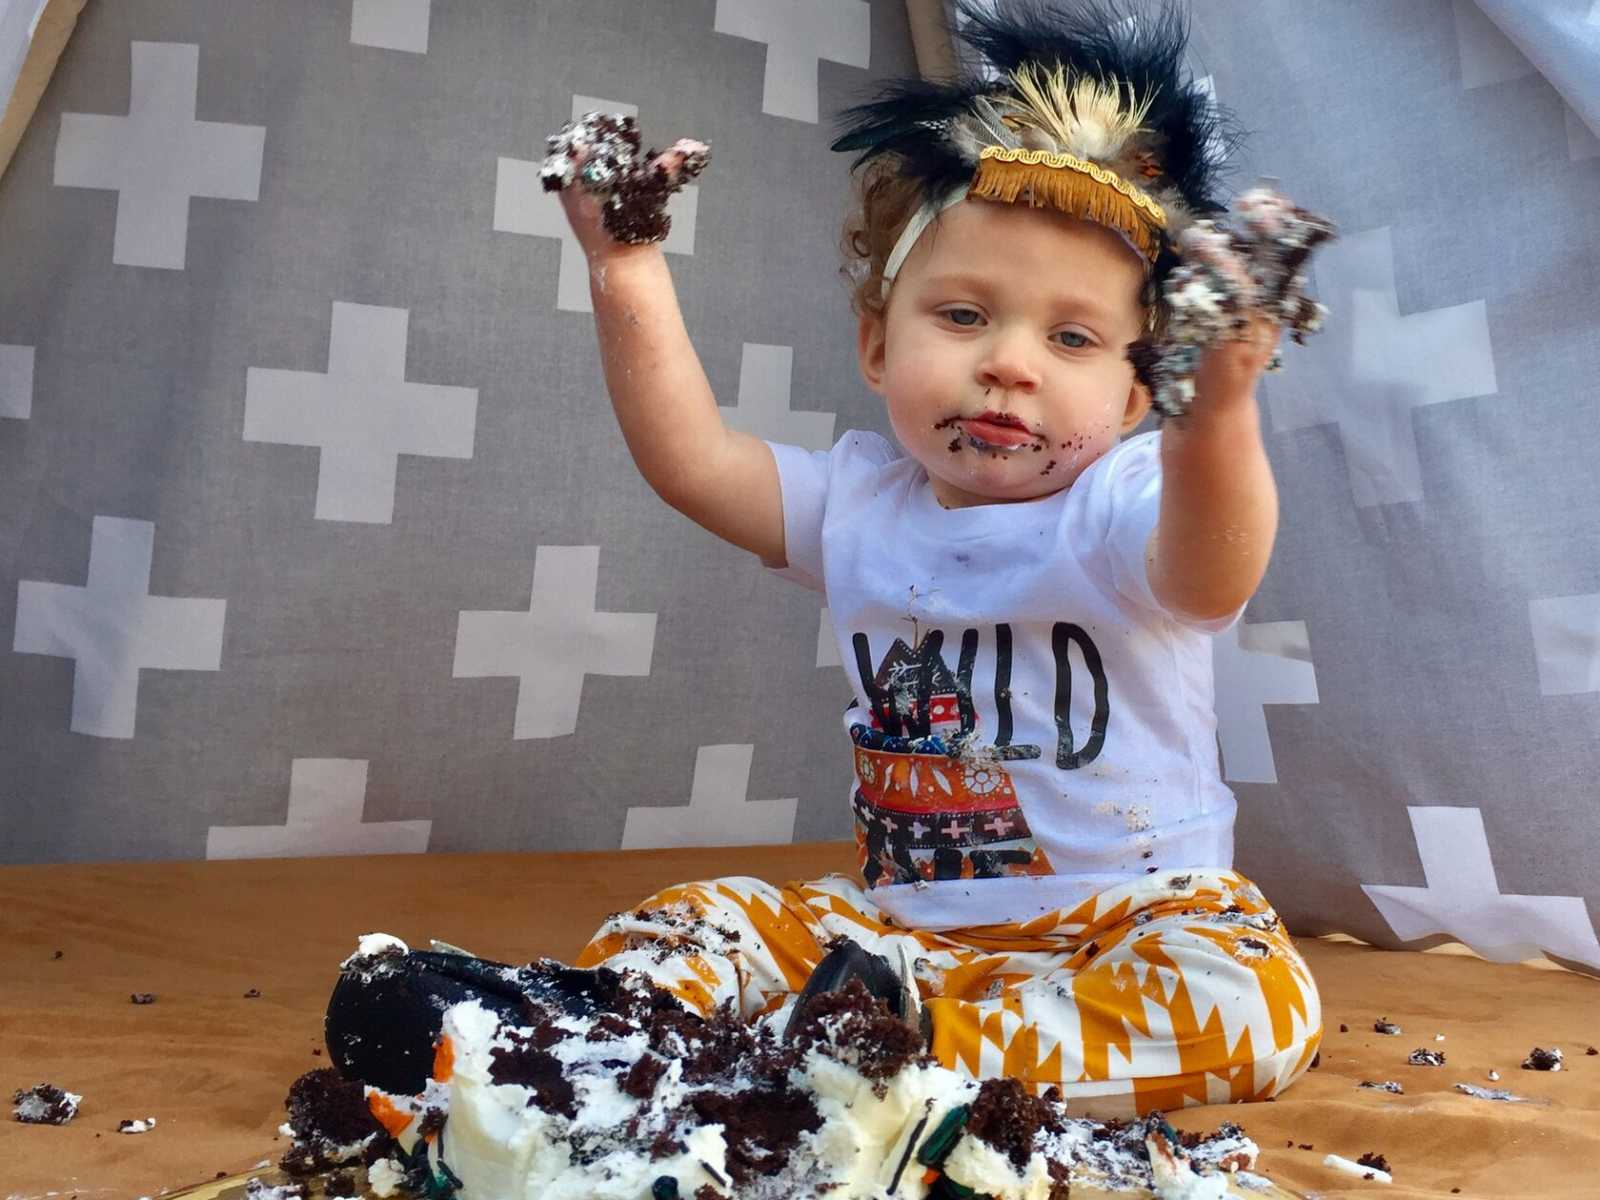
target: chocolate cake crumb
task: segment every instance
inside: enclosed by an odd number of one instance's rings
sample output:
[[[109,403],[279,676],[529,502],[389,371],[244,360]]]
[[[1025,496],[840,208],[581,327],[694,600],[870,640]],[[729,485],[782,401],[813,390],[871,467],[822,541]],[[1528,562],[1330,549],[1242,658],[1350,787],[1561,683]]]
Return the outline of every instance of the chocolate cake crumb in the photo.
[[[1018,1169],[1025,1168],[1032,1154],[1035,1136],[1045,1121],[1047,1111],[1042,1102],[1027,1092],[1015,1077],[985,1079],[970,1107],[965,1129],[1006,1156]]]
[[[1589,1046],[1586,1051],[1586,1055],[1591,1056],[1600,1055],[1600,1050],[1593,1046]]]
[[[1373,1028],[1376,1033],[1387,1036],[1400,1036],[1403,1031],[1400,1027],[1390,1022],[1385,1018],[1378,1018],[1374,1023]]]
[[[327,1177],[324,1184],[325,1195],[332,1198],[357,1197],[361,1196],[361,1189],[357,1182],[353,1172],[334,1172]]]
[[[76,1114],[81,1097],[48,1083],[41,1083],[30,1089],[18,1090],[13,1095],[14,1119],[21,1123],[63,1125],[70,1121]]]
[[[352,1150],[363,1158],[388,1146],[390,1138],[368,1109],[362,1083],[345,1080],[333,1067],[325,1067],[306,1072],[293,1082],[284,1101],[295,1142],[280,1159],[280,1167],[294,1176],[306,1176],[351,1160]]]
[[[1314,1144],[1308,1143],[1300,1143],[1298,1148],[1309,1151],[1314,1150]]]
[[[1522,1069],[1550,1071],[1558,1071],[1562,1069],[1563,1055],[1561,1049],[1552,1047],[1548,1050],[1535,1046],[1521,1064]]]
[[[1349,1029],[1347,1024],[1341,1023],[1339,1027],[1339,1032],[1344,1033],[1348,1033]]]
[[[243,998],[251,999],[260,998],[262,993],[257,989],[252,987],[243,994]]]
[[[135,1005],[148,1005],[154,1003],[156,999],[156,994],[147,992],[143,993],[130,993],[130,1002]]]
[[[646,1053],[635,1062],[619,1086],[624,1093],[641,1100],[648,1099],[654,1092],[657,1083],[667,1069],[667,1063],[665,1059],[653,1054]]]
[[[1384,1156],[1375,1152],[1368,1152],[1356,1160],[1358,1165],[1390,1173],[1390,1168]]]
[[[1380,1090],[1395,1094],[1404,1094],[1403,1086],[1399,1082],[1391,1081],[1376,1082],[1370,1081],[1362,1081],[1357,1085],[1359,1089]]]
[[[562,1065],[553,1055],[535,1045],[538,1029],[531,1038],[519,1030],[508,1028],[503,1032],[511,1045],[507,1047],[495,1046],[491,1052],[490,1076],[495,1084],[520,1084],[535,1092],[534,1101],[544,1110],[571,1118],[578,1114],[575,1088],[564,1076]]]
[[[1443,1052],[1420,1048],[1413,1051],[1408,1057],[1407,1061],[1410,1065],[1427,1066],[1443,1066],[1446,1060]]]
[[[703,1123],[723,1123],[727,1149],[726,1164],[728,1173],[736,1184],[745,1184],[760,1176],[773,1174],[782,1169],[803,1133],[816,1132],[823,1120],[810,1095],[790,1087],[785,1078],[776,1084],[729,1095],[707,1090],[691,1094],[688,1103]]]
[[[1318,1069],[1320,1066],[1320,1050],[1315,1053],[1312,1061],[1311,1061],[1309,1069]]]
[[[146,1133],[156,1125],[156,1119],[152,1116],[140,1119],[124,1119],[119,1122],[117,1133],[133,1135]]]
[[[64,951],[58,949],[53,952],[52,960],[60,960],[64,955]]]
[[[853,1066],[864,1077],[877,1083],[895,1076],[911,1062],[923,1057],[922,1034],[892,1014],[885,1003],[872,995],[862,980],[853,977],[843,988],[816,996],[799,1020],[793,1045],[802,1052],[815,1046],[830,1057]]]

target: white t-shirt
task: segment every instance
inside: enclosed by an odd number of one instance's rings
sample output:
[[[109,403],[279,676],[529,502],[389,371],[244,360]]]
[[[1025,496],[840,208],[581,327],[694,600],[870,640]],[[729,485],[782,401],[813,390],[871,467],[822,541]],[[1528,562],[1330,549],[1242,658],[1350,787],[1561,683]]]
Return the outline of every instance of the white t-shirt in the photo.
[[[851,788],[859,864],[874,901],[904,926],[933,930],[1028,920],[1159,868],[1232,867],[1235,798],[1219,776],[1210,637],[1232,626],[1243,612],[1209,623],[1187,622],[1161,608],[1148,583],[1144,548],[1158,519],[1161,484],[1159,431],[1135,436],[1110,449],[1068,488],[1035,501],[944,509],[921,465],[879,434],[849,430],[828,453],[770,442],[781,478],[787,564],[776,573],[825,594],[839,651],[856,698],[843,717],[853,748],[856,779]]]

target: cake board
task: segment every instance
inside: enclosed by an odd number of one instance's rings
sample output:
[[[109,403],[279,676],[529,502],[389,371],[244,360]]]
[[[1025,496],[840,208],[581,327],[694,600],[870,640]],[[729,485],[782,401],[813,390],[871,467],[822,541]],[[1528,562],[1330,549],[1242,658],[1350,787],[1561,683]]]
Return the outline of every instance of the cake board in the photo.
[[[167,1193],[163,1200],[245,1200],[247,1180],[259,1176],[274,1184],[290,1183],[294,1177],[275,1169],[246,1172]],[[1153,1192],[1103,1189],[1074,1179],[1070,1190],[1074,1200],[1156,1200]],[[1247,1188],[1231,1181],[1228,1195],[1243,1200],[1304,1200],[1302,1194],[1289,1191],[1272,1183],[1265,1189]],[[308,1200],[320,1200],[324,1193],[319,1186],[308,1187]],[[358,1200],[371,1200],[373,1194],[363,1190]]]

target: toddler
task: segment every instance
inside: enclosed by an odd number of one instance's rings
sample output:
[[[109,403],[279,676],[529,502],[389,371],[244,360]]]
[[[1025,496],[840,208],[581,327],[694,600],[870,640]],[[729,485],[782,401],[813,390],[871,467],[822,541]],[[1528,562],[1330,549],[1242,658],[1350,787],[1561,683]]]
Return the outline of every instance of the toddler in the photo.
[[[1210,223],[1220,120],[1198,88],[1178,77],[1186,28],[1173,8],[1124,22],[1109,10],[1011,5],[1005,18],[966,4],[963,36],[995,71],[991,79],[901,80],[851,111],[835,149],[859,151],[859,208],[846,229],[861,376],[882,401],[893,439],[853,430],[819,453],[727,429],[686,331],[662,251],[665,197],[707,164],[706,147],[685,140],[658,157],[639,155],[632,121],[595,114],[553,138],[548,177],[588,258],[600,352],[619,425],[642,475],[665,502],[785,577],[824,595],[855,700],[842,716],[856,775],[850,792],[859,874],[776,886],[743,876],[676,885],[607,920],[575,963],[504,972],[458,955],[413,953],[380,998],[367,971],[329,1006],[329,1043],[345,1072],[398,1091],[418,1077],[374,1079],[405,1053],[423,1070],[439,1002],[486,992],[541,994],[580,1012],[602,1008],[615,971],[637,969],[703,1016],[724,1003],[784,1028],[814,996],[855,977],[918,1028],[941,1064],[980,1077],[1007,1074],[1101,1119],[1276,1095],[1307,1069],[1323,1036],[1319,997],[1306,965],[1260,890],[1232,869],[1235,800],[1218,773],[1210,638],[1236,623],[1268,566],[1278,506],[1253,394],[1286,322],[1297,336],[1316,326],[1300,272],[1314,238],[1279,204],[1269,236],[1231,240]],[[373,1038],[374,1013],[419,1012],[432,1029]],[[1161,428],[1134,434],[1159,399]]]

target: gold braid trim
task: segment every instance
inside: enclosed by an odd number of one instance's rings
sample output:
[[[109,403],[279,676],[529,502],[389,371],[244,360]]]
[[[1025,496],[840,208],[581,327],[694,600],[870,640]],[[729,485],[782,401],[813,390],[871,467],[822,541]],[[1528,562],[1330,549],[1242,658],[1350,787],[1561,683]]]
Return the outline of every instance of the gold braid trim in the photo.
[[[1152,263],[1159,253],[1160,231],[1167,226],[1165,211],[1147,194],[1113,172],[1074,155],[1036,150],[988,146],[983,149],[969,195],[1013,203],[1024,190],[1030,192],[1030,204],[1053,207],[1070,215],[1107,225],[1125,234]]]

